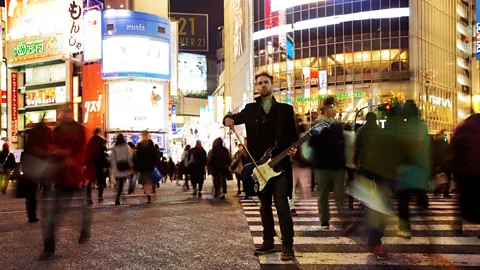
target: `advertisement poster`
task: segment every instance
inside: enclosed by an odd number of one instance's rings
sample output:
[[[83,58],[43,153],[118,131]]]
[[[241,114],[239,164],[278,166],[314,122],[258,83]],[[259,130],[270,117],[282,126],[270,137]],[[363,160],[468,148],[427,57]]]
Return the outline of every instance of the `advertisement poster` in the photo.
[[[69,19],[71,20],[69,11],[71,7],[70,4],[74,1],[60,0],[6,0],[7,8],[7,17],[8,33],[10,39],[18,39],[25,38],[52,33],[67,33],[65,28]],[[81,8],[82,4],[82,1],[76,1],[76,6]],[[55,13],[55,17],[51,15]]]
[[[17,143],[18,141],[18,83],[17,78],[18,80],[18,75],[16,72],[12,72],[11,75],[11,117],[12,121],[11,123],[12,127],[11,142],[13,143]]]
[[[84,18],[84,42],[83,46],[84,50],[84,61],[88,62],[98,60],[102,57],[101,53],[102,39],[102,25],[101,20],[102,16],[101,11],[97,10],[92,10],[85,13]]]
[[[96,64],[85,65],[83,68],[84,81],[83,82],[83,90],[82,99],[83,117],[82,115],[83,124],[87,130],[87,134],[91,135],[96,127],[104,127],[103,121],[105,113],[104,98],[104,81],[101,77],[101,63],[94,63]]]
[[[9,65],[21,64],[22,62],[40,59],[44,59],[52,57],[56,57],[63,54],[64,50],[64,40],[62,35],[51,35],[49,36],[44,36],[41,38],[31,38],[19,41],[9,43],[7,52],[7,56]]]
[[[178,87],[181,92],[184,96],[191,97],[206,97],[207,93],[207,61],[206,56],[197,54],[183,53],[179,53],[178,58]]]
[[[129,130],[140,131],[144,130],[153,131],[165,131],[167,120],[167,101],[164,96],[164,85],[160,85],[149,83],[133,82],[109,83],[108,108],[108,115],[109,119],[108,126],[109,129]]]
[[[107,141],[108,143],[107,148],[112,148],[114,145],[116,141],[118,134],[123,134],[126,141],[128,142],[132,142],[136,145],[137,144],[141,141],[141,133],[139,132],[119,132],[117,133],[108,133],[107,136]],[[160,150],[167,149],[168,147],[168,135],[164,133],[150,133],[149,136],[153,143],[158,145]]]
[[[208,15],[206,14],[175,13],[170,13],[171,20],[176,20],[178,23],[178,43],[179,51],[209,51],[208,34]]]
[[[234,50],[233,57],[235,63],[243,53],[245,49],[245,19],[246,21],[245,12],[245,0],[233,0],[234,16],[234,40],[233,45],[234,43]]]
[[[103,69],[102,73],[104,78],[113,77],[144,77],[170,79],[170,50],[168,40],[159,38],[154,38],[134,36],[111,36],[103,39]]]

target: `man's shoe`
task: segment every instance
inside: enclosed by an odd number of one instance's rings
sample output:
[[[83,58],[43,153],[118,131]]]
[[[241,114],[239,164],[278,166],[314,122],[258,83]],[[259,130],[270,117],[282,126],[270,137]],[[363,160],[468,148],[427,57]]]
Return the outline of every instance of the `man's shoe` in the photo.
[[[258,248],[255,249],[255,255],[264,255],[266,254],[275,252],[274,246],[273,243],[271,244],[263,244]]]
[[[54,253],[53,251],[43,251],[39,258],[39,260],[44,261],[44,260],[48,260],[49,258],[53,257]]]
[[[78,244],[83,244],[88,242],[89,241],[91,236],[90,233],[83,230],[82,229],[80,237],[78,242],[80,243]]]
[[[225,195],[222,195],[223,196],[219,199],[224,200],[225,200]]]
[[[390,258],[390,256],[384,252],[380,246],[376,246],[372,251],[372,253],[378,258],[376,259],[383,260],[389,260]]]
[[[202,196],[202,192],[198,192],[198,197],[201,198]]]
[[[297,217],[298,215],[296,211],[296,209],[291,209],[290,211],[292,216],[293,216]]]
[[[115,205],[120,205],[120,200],[118,199],[115,200]]]
[[[149,195],[147,195],[147,203],[151,203],[151,196]]]
[[[329,223],[322,223],[320,228],[322,229],[320,230],[329,230]]]
[[[282,245],[282,249],[283,249],[281,257],[282,262],[283,261],[289,261],[294,259],[295,257],[292,245]]]
[[[411,239],[411,235],[410,231],[403,231],[401,230],[397,232],[397,236],[401,238],[407,239]]]
[[[88,201],[87,199],[87,205],[93,205],[93,200],[89,199]]]
[[[29,221],[27,222],[32,223],[36,223],[40,220],[36,217],[35,218],[29,219]]]

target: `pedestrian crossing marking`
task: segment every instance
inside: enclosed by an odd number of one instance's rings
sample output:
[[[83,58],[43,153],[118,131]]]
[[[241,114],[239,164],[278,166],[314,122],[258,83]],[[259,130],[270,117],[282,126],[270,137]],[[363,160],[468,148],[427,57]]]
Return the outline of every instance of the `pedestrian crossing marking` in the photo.
[[[281,253],[274,253],[270,254],[259,256],[260,263],[266,265],[278,265],[299,263],[301,265],[367,265],[380,266],[384,265],[401,266],[422,266],[439,267],[443,266],[460,267],[471,267],[480,266],[480,255],[472,254],[429,254],[427,255],[419,253],[391,253],[390,256],[393,257],[389,260],[377,260],[371,253],[296,253],[296,262],[292,261],[281,261]]]
[[[347,216],[340,218],[334,198],[329,199],[330,216],[330,230],[321,230],[316,197],[312,196],[305,199],[296,198],[295,206],[298,216],[292,218],[294,223],[294,231],[299,235],[294,237],[294,250],[297,245],[296,261],[281,261],[280,248],[276,253],[259,256],[259,264],[272,266],[286,264],[329,266],[337,266],[354,267],[358,265],[384,266],[457,267],[480,267],[480,240],[474,235],[480,231],[480,225],[466,223],[462,225],[463,231],[468,232],[463,237],[456,233],[452,225],[460,221],[460,208],[457,196],[453,194],[452,198],[445,198],[429,196],[429,208],[424,209],[411,200],[409,205],[412,236],[410,240],[394,236],[399,227],[399,219],[396,215],[389,217],[386,228],[386,237],[381,238],[385,251],[391,256],[391,260],[381,261],[368,251],[366,235],[351,237],[341,235],[344,230],[342,225],[343,221],[361,221],[359,231],[367,231],[367,214],[358,201],[354,202],[355,210],[346,209],[342,212]],[[240,199],[251,232],[254,244],[259,245],[263,243],[260,210],[260,202],[256,199],[244,200]],[[279,237],[275,237],[275,242],[277,246],[281,244],[280,231],[277,212],[273,203],[272,207],[276,230]],[[398,201],[391,200],[392,208],[397,210]],[[344,246],[350,247],[343,252]],[[427,234],[430,230],[434,234]]]

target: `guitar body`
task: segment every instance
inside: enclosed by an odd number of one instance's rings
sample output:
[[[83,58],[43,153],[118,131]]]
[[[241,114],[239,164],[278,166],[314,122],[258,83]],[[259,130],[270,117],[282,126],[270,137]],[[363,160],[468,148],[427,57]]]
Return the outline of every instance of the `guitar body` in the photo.
[[[242,175],[244,182],[246,192],[248,196],[258,195],[264,190],[269,180],[270,180],[281,175],[283,171],[277,172],[269,166],[271,159],[271,153],[276,148],[270,148],[264,155],[260,160],[256,161],[258,168],[253,163],[249,163],[245,165],[242,171]]]

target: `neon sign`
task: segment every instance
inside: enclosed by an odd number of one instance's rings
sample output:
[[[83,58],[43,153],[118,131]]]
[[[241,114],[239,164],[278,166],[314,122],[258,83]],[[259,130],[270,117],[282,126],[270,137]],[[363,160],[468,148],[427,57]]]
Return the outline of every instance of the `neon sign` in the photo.
[[[326,100],[330,95],[328,95],[324,94],[312,97],[306,97],[286,98],[282,98],[282,102],[284,103],[297,102],[295,103],[304,102]],[[366,96],[366,92],[353,92],[353,94],[348,93],[344,92],[340,92],[342,93],[337,93],[333,95],[334,99],[339,100],[351,97],[357,98],[361,98]]]
[[[38,41],[23,42],[19,43],[14,49],[14,57],[29,55],[35,54],[38,53],[43,53],[44,51],[44,40],[36,40]]]

